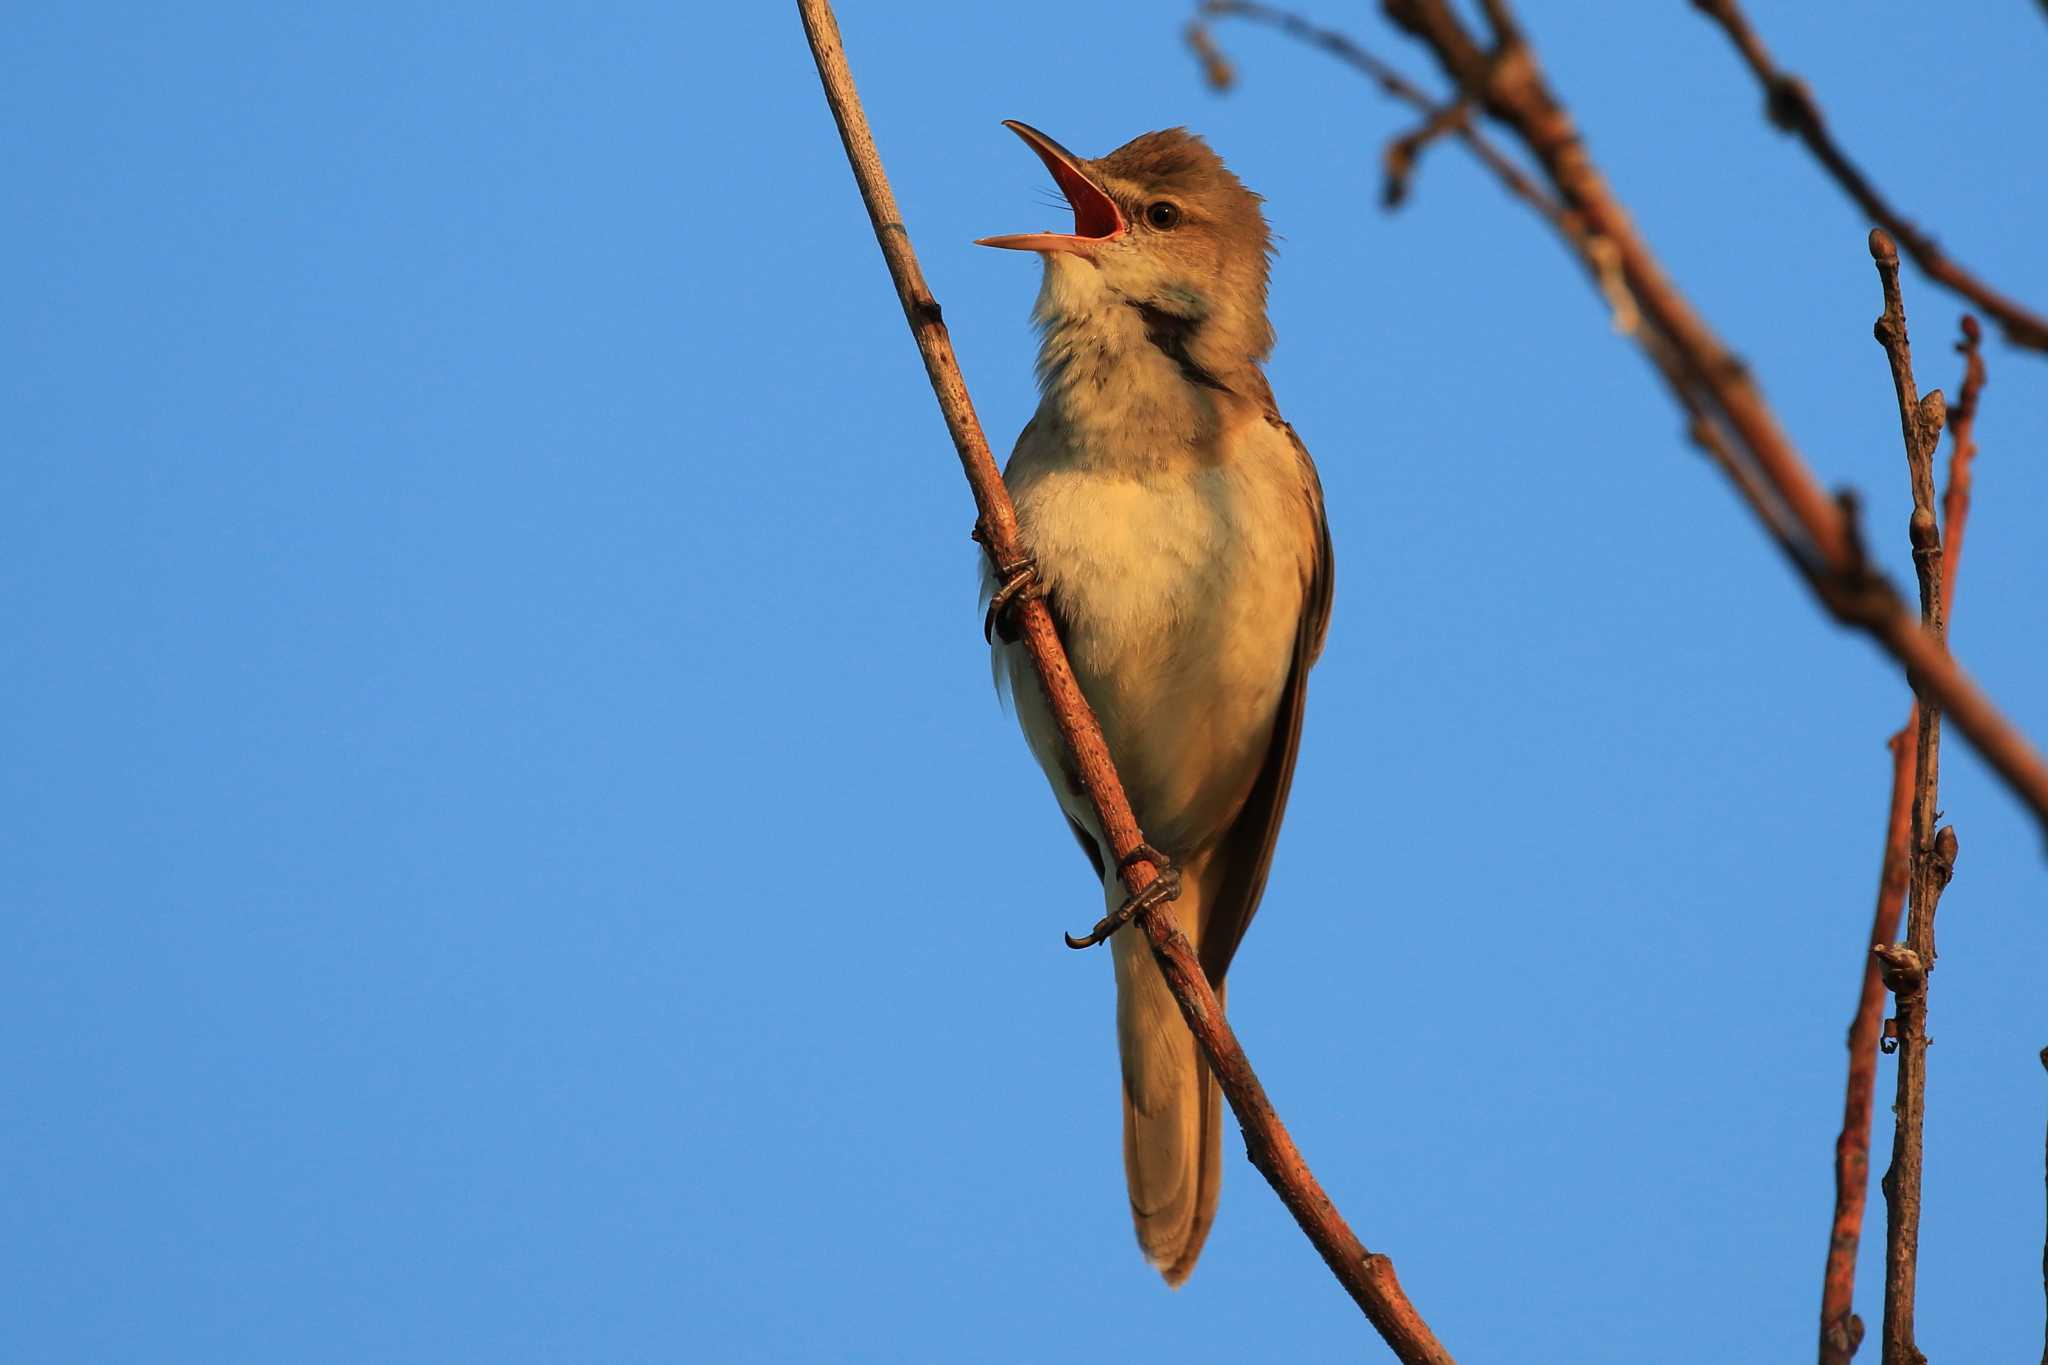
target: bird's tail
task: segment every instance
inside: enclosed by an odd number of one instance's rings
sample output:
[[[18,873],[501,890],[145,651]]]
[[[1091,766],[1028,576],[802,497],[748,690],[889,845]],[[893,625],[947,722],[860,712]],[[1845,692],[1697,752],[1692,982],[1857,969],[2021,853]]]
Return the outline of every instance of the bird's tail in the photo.
[[[1157,966],[1142,930],[1132,925],[1112,938],[1117,984],[1117,1024],[1123,1080],[1123,1152],[1132,1217],[1141,1249],[1170,1285],[1177,1288],[1190,1275],[1214,1219],[1221,1187],[1221,1093]],[[1198,926],[1198,878],[1184,876],[1182,896],[1170,908],[1192,941]],[[1111,898],[1120,900],[1121,888],[1111,881]]]

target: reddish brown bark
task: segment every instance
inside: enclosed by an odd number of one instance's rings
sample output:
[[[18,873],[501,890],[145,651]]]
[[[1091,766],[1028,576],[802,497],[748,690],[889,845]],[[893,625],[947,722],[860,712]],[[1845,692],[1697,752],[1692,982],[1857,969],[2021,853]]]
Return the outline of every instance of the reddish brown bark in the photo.
[[[1824,1278],[1819,1360],[1825,1365],[1847,1365],[1864,1336],[1864,1323],[1852,1312],[1855,1272],[1869,1183],[1869,1148],[1877,1065],[1886,992],[1877,961],[1866,950],[1858,1004],[1849,1032],[1849,1069],[1842,1128],[1835,1145],[1835,1205]],[[1915,744],[1913,721],[1889,740],[1893,773],[1880,880],[1868,943],[1889,943],[1896,934],[1907,888]]]

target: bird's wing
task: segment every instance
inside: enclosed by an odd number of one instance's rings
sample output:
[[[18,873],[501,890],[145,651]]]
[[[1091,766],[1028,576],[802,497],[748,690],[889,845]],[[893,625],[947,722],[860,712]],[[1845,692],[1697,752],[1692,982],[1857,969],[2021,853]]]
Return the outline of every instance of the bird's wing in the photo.
[[[1267,879],[1292,780],[1300,739],[1308,673],[1322,650],[1329,623],[1334,589],[1333,553],[1319,478],[1307,451],[1291,427],[1278,416],[1267,393],[1266,419],[1286,434],[1297,456],[1304,492],[1316,530],[1316,551],[1309,569],[1290,671],[1277,709],[1267,756],[1237,819],[1213,851],[1206,879],[1199,957],[1211,984],[1219,987],[1257,909]]]

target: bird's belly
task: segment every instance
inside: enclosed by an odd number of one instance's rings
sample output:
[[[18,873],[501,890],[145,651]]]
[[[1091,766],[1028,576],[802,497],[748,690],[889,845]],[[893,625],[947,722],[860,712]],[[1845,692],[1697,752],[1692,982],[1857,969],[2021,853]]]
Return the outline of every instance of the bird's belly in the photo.
[[[1270,488],[1240,472],[1209,470],[1191,476],[1148,482],[1090,477],[1066,488],[1031,487],[1019,501],[1020,521],[1055,607],[1075,674],[1099,721],[1141,826],[1153,843],[1182,858],[1205,848],[1228,830],[1266,759],[1275,713],[1291,667],[1302,606],[1310,528],[1301,495],[1276,479]],[[1011,650],[1020,717],[1048,774],[1060,772],[1057,741],[1022,650]],[[1069,813],[1093,828],[1085,797],[1057,782]]]

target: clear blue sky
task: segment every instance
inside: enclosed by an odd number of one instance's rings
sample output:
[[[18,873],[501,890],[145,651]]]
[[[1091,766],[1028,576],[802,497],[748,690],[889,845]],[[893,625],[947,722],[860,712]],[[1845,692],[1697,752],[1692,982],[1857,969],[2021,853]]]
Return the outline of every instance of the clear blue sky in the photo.
[[[28,6],[0,50],[7,323],[0,327],[0,816],[1,1362],[1376,1359],[1382,1351],[1233,1145],[1219,1225],[1190,1287],[1169,1294],[1133,1249],[1121,1192],[1108,959],[1062,948],[1098,896],[991,685],[975,605],[970,503],[854,194],[790,6],[518,6]],[[1053,224],[1040,167],[997,122],[1024,117],[1088,154],[1169,123],[1200,128],[1268,202],[1277,231],[1275,389],[1322,465],[1341,570],[1287,837],[1230,997],[1250,1054],[1331,1192],[1465,1361],[1708,1362],[1798,1360],[1811,1351],[1848,1021],[1874,882],[1899,677],[1809,606],[1547,235],[1453,153],[1433,153],[1401,215],[1376,208],[1378,150],[1406,118],[1332,63],[1259,31],[1225,31],[1245,87],[1212,96],[1177,43],[1181,5],[846,6],[845,33],[905,214],[1000,449],[1031,411],[1030,259],[971,248],[971,237]],[[1874,540],[1903,582],[1907,493],[1861,220],[1758,115],[1751,78],[1688,4],[1531,7],[1548,66],[1652,240],[1761,378],[1821,477],[1862,491]],[[1920,1339],[1936,1360],[2024,1359],[2039,1346],[2048,866],[2030,822],[1957,745],[1943,800],[1963,843],[1934,988]],[[1836,4],[1758,16],[1871,169],[1969,261],[2047,307],[2046,24],[2019,2],[1916,17],[1909,36]],[[2048,362],[1994,346],[1956,648],[2034,736],[2048,736]],[[1956,302],[1907,272],[1922,382],[1953,387]],[[1426,65],[1358,5],[1328,8],[1420,74]],[[1875,1207],[1858,1305],[1879,1306]]]

